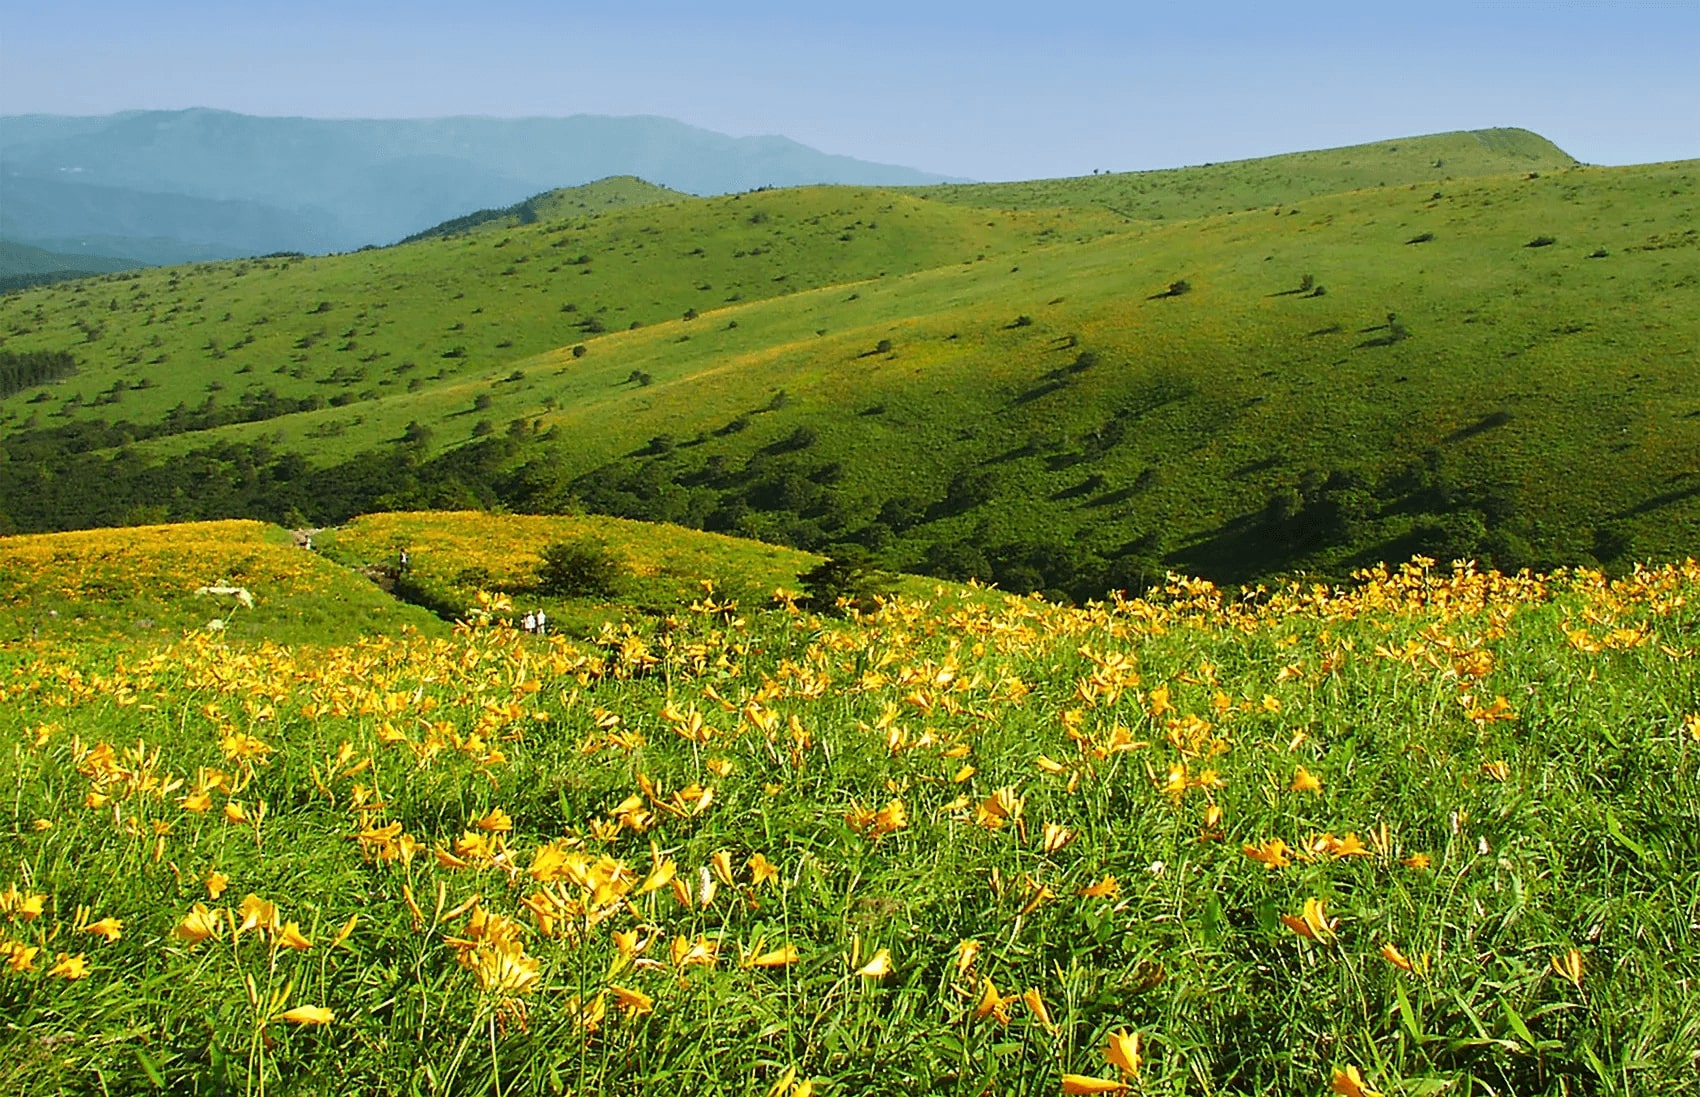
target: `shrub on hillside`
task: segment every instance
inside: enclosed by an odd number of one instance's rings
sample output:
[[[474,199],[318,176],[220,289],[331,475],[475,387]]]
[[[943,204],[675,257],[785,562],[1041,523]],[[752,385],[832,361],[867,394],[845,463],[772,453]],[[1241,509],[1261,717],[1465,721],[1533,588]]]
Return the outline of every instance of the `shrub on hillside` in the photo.
[[[539,593],[563,597],[609,597],[616,593],[626,570],[623,561],[604,545],[593,540],[553,541],[541,550],[535,587]]]
[[[853,609],[866,612],[874,607],[878,598],[889,587],[890,577],[873,565],[869,559],[849,546],[843,546],[837,555],[830,556],[814,568],[800,575],[798,580],[804,591],[803,604],[817,612],[834,614]]]

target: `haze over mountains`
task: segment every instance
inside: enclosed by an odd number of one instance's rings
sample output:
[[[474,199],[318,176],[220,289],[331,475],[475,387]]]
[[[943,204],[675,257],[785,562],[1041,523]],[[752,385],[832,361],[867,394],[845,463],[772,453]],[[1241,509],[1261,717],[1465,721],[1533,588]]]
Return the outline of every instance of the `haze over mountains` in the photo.
[[[178,111],[137,111],[97,117],[30,115],[0,117],[0,239],[74,257],[103,256],[149,263],[171,263],[289,251],[320,253],[386,244],[472,210],[510,205],[538,192],[615,175],[635,175],[670,188],[701,195],[813,183],[908,185],[946,181],[943,176],[831,155],[782,137],[734,138],[663,118],[588,116],[513,119],[474,117],[403,120],[338,120],[256,117],[206,108]]]

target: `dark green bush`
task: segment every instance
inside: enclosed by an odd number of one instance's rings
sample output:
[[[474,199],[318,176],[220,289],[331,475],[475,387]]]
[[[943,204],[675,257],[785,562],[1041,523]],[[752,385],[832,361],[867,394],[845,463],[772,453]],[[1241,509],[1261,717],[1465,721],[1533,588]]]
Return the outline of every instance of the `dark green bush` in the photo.
[[[537,573],[536,589],[539,593],[563,597],[609,597],[616,593],[626,570],[623,561],[606,546],[594,541],[556,541],[545,546],[540,553],[541,558]]]

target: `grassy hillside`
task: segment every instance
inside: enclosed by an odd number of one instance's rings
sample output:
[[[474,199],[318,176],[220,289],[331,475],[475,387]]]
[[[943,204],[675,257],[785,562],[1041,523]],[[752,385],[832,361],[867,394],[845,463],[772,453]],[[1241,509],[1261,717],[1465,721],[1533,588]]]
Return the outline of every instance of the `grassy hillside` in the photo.
[[[1691,564],[1608,583],[1595,573],[1518,579],[1409,566],[1334,592],[1291,588],[1253,605],[1188,582],[1146,601],[1073,611],[1011,599],[995,605],[899,602],[866,619],[686,610],[662,633],[585,644],[482,626],[439,638],[387,631],[351,646],[255,644],[202,630],[179,641],[0,646],[0,1089],[17,1094],[99,1093],[742,1094],[1250,1094],[1670,1095],[1693,1093],[1700,1014],[1694,896],[1700,889],[1700,730],[1694,650],[1700,574]]]
[[[70,254],[51,252],[44,249],[0,239],[0,279],[12,279],[19,276],[53,274],[72,272],[82,275],[113,272],[130,269],[140,265],[133,261],[96,255]]]
[[[949,185],[929,188],[924,192],[935,199],[981,207],[1028,209],[1053,207],[1102,208],[1132,220],[1191,218],[1293,203],[1340,192],[1431,181],[1439,185],[1461,179],[1512,172],[1550,171],[1576,167],[1578,162],[1542,136],[1520,129],[1492,129],[1457,132],[1184,168],[1009,183]]]
[[[1620,169],[1562,168],[1563,154],[1521,131],[1489,131],[1199,169],[1170,180],[1178,198],[1239,209],[1206,217],[1129,220],[1098,207],[1104,177],[1053,184],[1034,210],[990,210],[961,203],[1013,199],[1009,191],[891,192],[821,188],[652,205],[577,221],[481,228],[468,236],[353,256],[141,275],[125,292],[160,297],[148,326],[120,301],[91,344],[193,346],[187,363],[114,360],[94,349],[76,378],[6,400],[11,489],[0,509],[22,527],[121,519],[140,502],[177,516],[203,508],[323,521],[381,508],[493,506],[548,512],[581,508],[725,531],[820,550],[858,542],[897,567],[1088,598],[1110,587],[1141,589],[1170,565],[1242,581],[1300,568],[1335,574],[1384,558],[1477,556],[1510,567],[1687,554],[1700,537],[1700,397],[1691,384],[1700,320],[1694,162]],[[59,346],[98,313],[99,284],[73,294],[35,293],[0,306],[8,347]],[[94,451],[57,481],[117,484],[81,509],[47,508],[39,462],[68,447]],[[291,293],[321,300],[264,324],[233,319],[242,344],[203,349],[220,306],[256,310]],[[288,334],[356,310],[336,349],[312,340],[255,378]],[[1368,180],[1364,172],[1406,181],[1317,197],[1314,188]],[[1436,181],[1434,161],[1497,174]],[[121,372],[158,381],[141,392],[109,381]],[[153,432],[160,436],[107,457],[102,448]],[[585,286],[561,313],[562,283]]]
[[[702,602],[753,609],[769,606],[780,592],[794,598],[804,593],[799,577],[819,564],[822,558],[792,549],[671,526],[598,516],[493,515],[481,512],[414,512],[367,515],[317,536],[315,545],[329,558],[347,566],[391,575],[398,596],[430,607],[447,619],[466,619],[478,609],[480,591],[508,597],[514,620],[541,609],[560,633],[595,635],[606,621],[635,616],[668,617]],[[566,544],[582,551],[572,567],[550,574],[543,561],[547,548]],[[934,582],[895,575],[882,582],[881,589],[918,596],[932,592]]]
[[[481,210],[446,221],[401,240],[400,245],[468,232],[475,229],[512,228],[545,220],[558,220],[604,212],[614,209],[655,204],[689,197],[680,192],[652,184],[631,176],[619,176],[571,188],[559,188],[535,195],[509,207]]]
[[[254,521],[224,521],[0,538],[0,642],[47,641],[59,644],[102,642],[115,639],[174,639],[187,631],[210,630],[229,640],[292,643],[348,643],[361,636],[410,629],[429,636],[447,632],[444,623],[415,608],[397,603],[360,576],[298,547],[286,531]]]
[[[29,393],[0,405],[0,428],[9,433],[68,424],[129,422],[132,435],[189,429],[228,418],[265,418],[302,406],[353,405],[359,415],[393,395],[484,371],[548,349],[733,303],[974,259],[981,254],[1004,257],[1074,220],[1060,212],[1016,215],[987,226],[979,213],[889,192],[817,188],[706,200],[683,200],[596,215],[576,214],[519,227],[348,255],[313,258],[283,257],[132,273],[0,300],[3,349],[71,348],[84,363],[83,375],[71,386]],[[376,439],[357,431],[358,446]]]

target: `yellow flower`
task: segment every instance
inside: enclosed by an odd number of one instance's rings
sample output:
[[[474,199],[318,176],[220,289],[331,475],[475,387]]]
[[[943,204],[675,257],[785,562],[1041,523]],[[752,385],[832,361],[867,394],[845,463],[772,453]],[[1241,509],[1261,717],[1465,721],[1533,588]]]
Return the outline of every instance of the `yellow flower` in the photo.
[[[1510,772],[1508,763],[1502,759],[1485,763],[1482,767],[1483,775],[1501,783],[1508,780]]]
[[[539,979],[539,961],[526,955],[517,942],[507,941],[477,948],[472,956],[472,969],[484,991],[507,995],[528,992]]]
[[[32,828],[38,832],[42,832],[51,829],[53,825],[52,821],[45,818],[37,818],[32,821]]]
[[[40,951],[39,947],[25,945],[20,941],[0,941],[0,957],[4,957],[7,965],[14,974],[33,970],[33,959]]]
[[[1332,1092],[1342,1097],[1383,1097],[1380,1093],[1367,1087],[1363,1078],[1357,1068],[1349,1065],[1343,1069],[1337,1068],[1333,1070],[1331,1086]]]
[[[200,814],[210,810],[212,803],[210,794],[204,790],[198,790],[180,798],[178,802],[180,808],[185,811]]]
[[[721,849],[710,856],[709,867],[715,877],[723,884],[729,887],[734,885],[731,856],[730,852]]]
[[[1322,901],[1315,898],[1306,898],[1302,916],[1281,915],[1282,922],[1299,935],[1320,943],[1328,943],[1335,939],[1334,929],[1337,924],[1337,919],[1329,919],[1326,915]]]
[[[1017,996],[1001,996],[990,978],[982,977],[982,993],[973,1012],[974,1020],[983,1020],[989,1017],[994,1019],[1001,1025],[1007,1026],[1010,1020],[1008,1006]]]
[[[312,942],[303,935],[297,922],[292,920],[284,925],[277,938],[278,944],[287,948],[304,951],[312,948]]]
[[[282,1019],[297,1025],[324,1025],[330,1023],[334,1018],[334,1014],[330,1009],[320,1006],[297,1006],[281,1014]]]
[[[1129,1085],[1124,1082],[1107,1080],[1091,1076],[1064,1073],[1062,1077],[1062,1092],[1065,1097],[1083,1095],[1110,1094],[1125,1093],[1129,1091]]]
[[[84,954],[79,953],[75,957],[61,951],[57,956],[56,962],[48,972],[48,976],[59,976],[69,981],[73,981],[84,978],[89,974]]]
[[[1583,975],[1583,960],[1579,951],[1575,949],[1570,949],[1562,956],[1555,956],[1551,958],[1551,966],[1554,972],[1571,983],[1580,991]]]
[[[210,899],[216,901],[227,887],[230,879],[224,874],[212,869],[205,878],[204,883]]]
[[[761,953],[748,960],[745,966],[752,967],[769,968],[784,967],[799,961],[801,957],[798,949],[794,945],[788,944],[776,949]]]
[[[199,942],[218,935],[221,927],[223,911],[209,910],[204,904],[196,903],[174,930],[175,936],[191,942]]]
[[[1022,1000],[1035,1019],[1047,1030],[1054,1031],[1055,1025],[1037,988],[1029,988],[1021,994]]]
[[[235,824],[244,824],[249,822],[249,817],[243,805],[237,801],[229,801],[224,805],[223,812],[226,821]]]
[[[110,943],[121,938],[123,924],[122,920],[110,916],[83,927],[82,932],[93,934],[101,937]]]
[[[654,1001],[650,996],[638,990],[630,989],[610,983],[608,989],[614,996],[619,1006],[630,1016],[637,1016],[652,1013]]]
[[[696,965],[713,967],[717,959],[717,945],[705,936],[700,935],[693,941],[686,936],[675,937],[669,943],[670,958],[675,967],[683,967]]]
[[[234,935],[238,935],[250,929],[260,929],[270,932],[278,929],[278,912],[274,903],[264,900],[249,892],[242,902],[238,910],[241,920],[234,931]]]
[[[901,800],[894,799],[876,813],[870,831],[873,836],[877,837],[906,828],[908,824],[905,807]]]
[[[956,971],[958,976],[965,975],[974,963],[982,947],[979,943],[973,940],[961,940],[956,948]]]
[[[1402,859],[1401,863],[1407,868],[1417,871],[1427,870],[1431,864],[1431,856],[1424,852],[1416,852]]]
[[[1409,973],[1414,971],[1414,965],[1393,943],[1385,943],[1380,950],[1382,957],[1398,968]]]
[[[1289,786],[1289,790],[1315,793],[1320,795],[1322,788],[1320,780],[1301,765],[1295,771]]]
[[[484,816],[474,820],[474,824],[480,829],[492,833],[504,833],[513,830],[513,822],[510,816],[500,807],[495,807]]]
[[[1243,845],[1242,851],[1246,857],[1264,864],[1267,869],[1273,870],[1287,867],[1291,865],[1290,848],[1281,838],[1272,838],[1261,846]]]
[[[1143,1061],[1140,1052],[1141,1038],[1138,1032],[1130,1034],[1122,1029],[1110,1035],[1103,1052],[1108,1062],[1119,1069],[1125,1076],[1137,1077]]]
[[[1119,883],[1114,875],[1108,875],[1097,882],[1078,890],[1076,895],[1089,898],[1114,898],[1119,892]]]
[[[344,924],[333,937],[328,947],[330,949],[334,949],[346,941],[355,928],[358,918],[358,914],[353,914]]]
[[[779,870],[760,853],[755,853],[748,860],[746,864],[751,874],[752,886],[758,888],[779,874]]]
[[[1052,853],[1060,851],[1076,839],[1077,834],[1066,827],[1055,823],[1047,823],[1043,825],[1041,847],[1045,853]]]
[[[867,963],[857,970],[856,975],[868,978],[878,978],[889,974],[893,969],[891,957],[888,949],[882,948]]]

